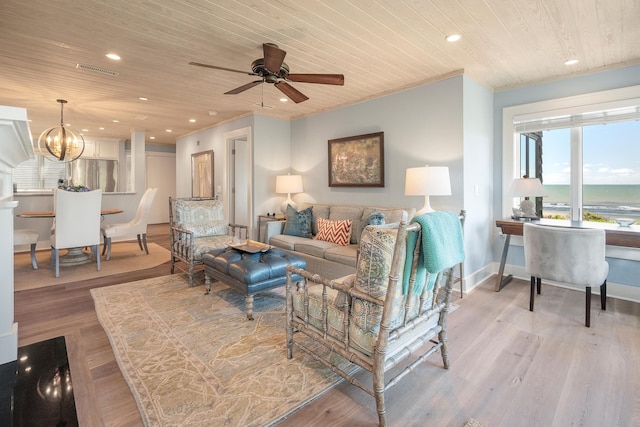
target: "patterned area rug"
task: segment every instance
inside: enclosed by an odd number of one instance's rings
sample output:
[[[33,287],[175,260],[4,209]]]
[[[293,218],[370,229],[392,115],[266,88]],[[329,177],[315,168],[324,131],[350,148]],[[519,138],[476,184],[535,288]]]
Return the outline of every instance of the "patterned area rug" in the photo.
[[[203,286],[190,288],[184,276],[178,274],[91,290],[99,319],[111,342],[117,361],[134,395],[146,426],[255,426],[268,425],[281,419],[331,388],[341,378],[300,351],[294,351],[294,360],[286,358],[284,289],[258,294],[254,301],[254,321],[247,321],[244,310],[244,296],[219,283],[213,283],[211,295],[205,296]]]

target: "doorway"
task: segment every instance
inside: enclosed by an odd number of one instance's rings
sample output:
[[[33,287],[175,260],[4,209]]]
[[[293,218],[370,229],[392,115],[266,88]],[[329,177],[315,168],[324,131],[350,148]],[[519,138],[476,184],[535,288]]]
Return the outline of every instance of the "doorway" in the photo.
[[[249,227],[248,234],[253,239],[253,227],[252,220],[253,216],[252,195],[252,159],[251,136],[251,128],[247,127],[234,131],[225,134],[227,171],[226,176],[226,183],[227,217],[230,223],[246,225]]]

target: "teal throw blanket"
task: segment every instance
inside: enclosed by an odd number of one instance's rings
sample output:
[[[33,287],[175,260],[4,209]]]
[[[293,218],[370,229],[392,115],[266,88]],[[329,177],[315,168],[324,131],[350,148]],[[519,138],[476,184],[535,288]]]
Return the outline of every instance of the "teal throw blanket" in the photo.
[[[420,294],[428,277],[427,289],[431,290],[434,286],[437,274],[464,261],[464,251],[462,229],[459,217],[456,213],[448,211],[420,214],[411,221],[419,223],[422,229],[422,240],[419,250],[419,256],[414,294]],[[407,294],[409,290],[409,280],[411,272],[413,253],[417,243],[417,233],[409,233],[407,240],[407,252],[403,277],[403,293]]]

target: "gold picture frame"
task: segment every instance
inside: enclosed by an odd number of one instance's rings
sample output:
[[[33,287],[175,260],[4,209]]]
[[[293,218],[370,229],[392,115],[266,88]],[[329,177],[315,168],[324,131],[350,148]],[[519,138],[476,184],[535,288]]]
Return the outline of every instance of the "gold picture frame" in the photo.
[[[384,132],[367,134],[328,140],[328,175],[329,187],[384,187]]]
[[[192,197],[214,197],[214,154],[212,150],[209,150],[192,154],[191,161],[192,183]]]

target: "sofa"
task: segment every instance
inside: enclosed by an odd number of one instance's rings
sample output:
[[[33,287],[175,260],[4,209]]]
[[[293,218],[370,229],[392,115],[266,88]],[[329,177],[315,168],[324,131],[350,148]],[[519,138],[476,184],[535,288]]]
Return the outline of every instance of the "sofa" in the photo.
[[[382,217],[385,224],[398,223],[404,218],[408,223],[415,214],[415,208],[382,207],[342,204],[304,203],[296,209],[288,207],[287,217],[286,221],[274,221],[266,223],[266,238],[265,242],[271,245],[294,253],[305,259],[307,265],[306,269],[330,279],[334,279],[355,273],[360,236],[365,226],[379,224],[378,220]],[[345,245],[331,241],[336,239],[325,239],[319,229],[319,223],[332,225],[341,224],[351,219],[351,225],[348,244]],[[304,212],[310,213],[310,233],[306,235],[295,229],[292,234],[289,230],[293,212],[300,214]],[[338,230],[328,235],[342,237]]]
[[[385,391],[413,373],[419,364],[432,354],[439,352],[445,368],[449,368],[446,325],[454,279],[453,268],[464,261],[461,218],[457,213],[444,211],[419,215],[409,226],[403,219],[400,223],[366,226],[361,236],[356,273],[337,280],[330,280],[318,274],[291,266],[287,267],[286,305],[287,321],[287,358],[292,359],[294,347],[307,353],[313,358],[375,398],[380,426],[386,426]],[[353,364],[370,373],[353,376]],[[425,374],[425,387],[431,379]],[[303,282],[297,282],[299,276],[303,277]],[[391,404],[404,404],[393,400]],[[433,372],[435,378],[441,375]]]

